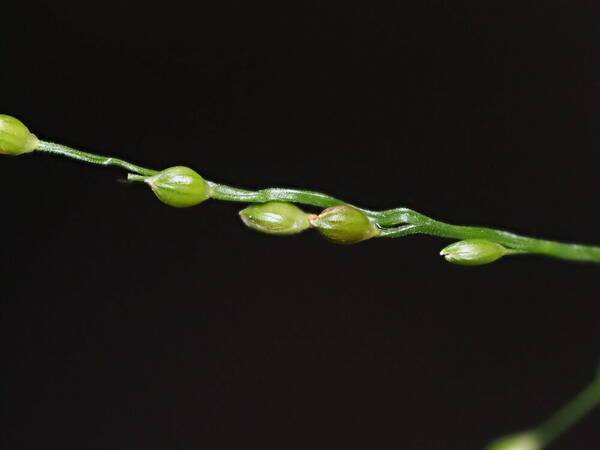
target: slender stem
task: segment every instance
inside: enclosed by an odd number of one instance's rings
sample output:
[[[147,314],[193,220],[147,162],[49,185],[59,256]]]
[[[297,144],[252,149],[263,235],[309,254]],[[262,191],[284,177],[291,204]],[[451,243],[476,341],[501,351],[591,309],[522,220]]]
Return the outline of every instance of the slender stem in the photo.
[[[325,194],[317,192],[302,190],[283,188],[271,188],[254,191],[246,190],[212,182],[208,182],[211,189],[211,198],[219,200],[252,203],[262,203],[270,201],[287,201],[325,208],[348,204],[348,203]]]
[[[148,177],[149,176],[136,174],[129,173],[127,176],[127,180],[130,181],[137,181],[141,182],[145,181]]]
[[[36,150],[60,155],[77,160],[93,164],[108,166],[114,166],[143,175],[151,176],[157,173],[157,171],[141,167],[120,159],[111,157],[107,157],[85,152],[60,144],[40,140]]]
[[[453,239],[487,239],[506,246],[511,254],[520,253],[540,254],[563,259],[594,262],[600,262],[600,247],[556,242],[521,236],[505,231],[482,227],[454,225],[435,220],[408,208],[397,208],[381,211],[374,211],[356,207],[367,215],[381,230],[379,237],[395,238],[415,234],[424,234]],[[211,191],[211,197],[218,200],[249,203],[262,203],[270,201],[286,201],[325,208],[350,204],[342,200],[319,192],[286,188],[271,188],[252,191],[207,181]],[[142,176],[151,176],[159,172],[141,167],[120,159],[92,154],[71,148],[63,145],[39,140],[38,150],[94,164],[119,167]],[[137,181],[141,179],[134,175],[129,178]]]
[[[582,418],[594,408],[600,404],[600,377],[596,377],[596,379],[590,384],[573,399],[560,409],[534,431],[544,446],[548,445],[552,441]]]
[[[262,203],[270,201],[287,201],[325,208],[343,205],[348,205],[353,206],[362,211],[382,228],[400,224],[418,224],[432,220],[427,217],[408,208],[398,208],[382,211],[374,211],[358,207],[342,200],[336,198],[319,192],[285,188],[271,188],[254,191],[246,190],[212,182],[208,182],[212,193],[211,197],[219,200],[239,202],[256,203]]]
[[[402,207],[381,211],[365,211],[369,216],[375,218],[379,226],[384,227],[389,227],[401,224],[413,224],[418,225],[430,223],[434,220],[422,214],[407,208]]]
[[[415,234],[426,233],[424,227],[417,225],[413,225],[409,224],[391,228],[382,228],[380,233],[378,237],[396,238],[410,235]]]
[[[417,225],[408,232],[404,226],[396,228],[388,228],[383,230],[379,237],[399,237],[409,234],[426,234],[440,237],[458,239],[487,239],[501,244],[509,248],[512,253],[522,253],[539,254],[562,259],[592,262],[600,262],[600,247],[576,244],[564,243],[527,237],[500,230],[483,227],[452,225],[422,216],[413,224]]]

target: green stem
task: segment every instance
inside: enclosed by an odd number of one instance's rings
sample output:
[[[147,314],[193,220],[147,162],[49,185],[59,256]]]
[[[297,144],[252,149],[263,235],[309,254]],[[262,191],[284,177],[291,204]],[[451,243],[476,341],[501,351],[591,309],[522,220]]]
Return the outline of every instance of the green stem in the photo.
[[[270,201],[283,201],[299,203],[325,208],[348,204],[348,203],[325,194],[317,192],[302,190],[282,188],[271,188],[254,191],[242,189],[207,181],[211,189],[211,197],[218,200],[251,203],[262,203]]]
[[[120,159],[111,157],[107,157],[81,151],[64,145],[40,140],[36,150],[59,155],[80,161],[99,165],[120,167],[128,171],[148,176],[155,175],[157,171],[141,167]]]
[[[136,174],[129,173],[127,176],[127,180],[130,181],[135,181],[144,182],[148,177],[149,176]]]
[[[382,228],[400,224],[419,224],[431,219],[421,214],[407,208],[398,208],[382,211],[374,211],[361,208],[339,199],[319,192],[285,188],[271,188],[254,191],[246,190],[208,181],[212,193],[211,198],[227,201],[254,203],[262,203],[270,201],[285,201],[326,208],[343,205],[351,205],[362,211]]]
[[[545,422],[533,431],[542,443],[542,446],[546,446],[592,410],[592,409],[600,404],[600,377],[598,377],[573,399],[565,405]]]
[[[527,237],[500,230],[483,227],[463,226],[449,224],[421,216],[416,222],[411,222],[416,226],[407,230],[405,226],[390,228],[384,228],[379,237],[400,237],[410,234],[426,234],[440,237],[458,239],[487,239],[503,245],[509,248],[510,253],[523,253],[539,254],[557,258],[577,261],[600,262],[600,247],[577,244],[564,243]]]
[[[500,230],[482,227],[452,225],[435,220],[408,208],[397,208],[381,211],[374,211],[356,207],[367,215],[381,230],[379,237],[395,238],[415,234],[424,234],[453,239],[487,239],[506,246],[510,253],[525,253],[540,254],[563,259],[593,262],[600,262],[600,247],[563,243],[527,237]],[[284,188],[272,188],[257,190],[247,190],[207,181],[211,191],[211,197],[218,200],[248,203],[262,203],[270,201],[285,201],[325,208],[342,205],[350,205],[347,202],[319,192]],[[80,151],[63,145],[40,140],[37,150],[55,154],[85,162],[108,166],[116,166],[143,176],[151,176],[159,172],[139,166],[120,159],[102,156]],[[140,180],[134,176],[131,180]]]

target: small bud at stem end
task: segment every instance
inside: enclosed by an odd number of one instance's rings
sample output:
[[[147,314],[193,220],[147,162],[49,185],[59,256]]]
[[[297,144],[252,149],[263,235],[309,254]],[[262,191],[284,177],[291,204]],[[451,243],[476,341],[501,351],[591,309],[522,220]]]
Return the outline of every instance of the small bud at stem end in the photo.
[[[542,444],[535,432],[525,432],[504,437],[497,440],[488,446],[485,450],[542,450]]]
[[[180,166],[176,166],[164,170],[152,176],[139,180],[147,183],[158,198],[161,201],[169,206],[180,208],[188,207],[196,205],[204,201],[210,197],[210,188],[204,179],[196,172],[188,167]],[[139,181],[135,176],[128,179]]]
[[[508,249],[495,242],[483,239],[469,239],[453,243],[441,250],[440,254],[449,262],[460,265],[471,266],[488,264],[495,261],[508,253]]]
[[[0,154],[15,156],[31,152],[39,146],[39,141],[37,137],[29,131],[27,127],[19,120],[11,116],[0,114]]]

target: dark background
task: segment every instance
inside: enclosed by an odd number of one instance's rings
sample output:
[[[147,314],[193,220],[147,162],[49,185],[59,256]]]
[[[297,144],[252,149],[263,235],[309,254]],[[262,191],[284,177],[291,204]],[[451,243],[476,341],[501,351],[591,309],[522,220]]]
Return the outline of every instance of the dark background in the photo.
[[[311,232],[283,239],[247,231],[236,216],[242,205],[211,201],[187,210],[171,209],[156,200],[145,186],[122,183],[124,171],[89,166],[39,153],[16,158],[0,157],[2,203],[0,264],[1,446],[6,449],[433,449],[480,449],[495,437],[537,424],[573,396],[592,378],[600,352],[599,267],[534,257],[513,257],[476,269],[450,265],[436,254],[450,241],[423,236],[371,241],[350,247],[330,245]],[[2,8],[0,111],[22,119],[40,138],[126,159],[154,169],[188,164],[208,179],[248,188],[287,186],[319,190],[372,209],[406,206],[449,222],[495,226],[541,237],[599,244],[597,153],[600,147],[600,7],[594,1],[474,2],[398,2],[391,4],[312,2],[213,2],[184,7],[172,2],[140,7],[102,2]],[[554,449],[593,449],[600,444],[597,411],[553,444]]]

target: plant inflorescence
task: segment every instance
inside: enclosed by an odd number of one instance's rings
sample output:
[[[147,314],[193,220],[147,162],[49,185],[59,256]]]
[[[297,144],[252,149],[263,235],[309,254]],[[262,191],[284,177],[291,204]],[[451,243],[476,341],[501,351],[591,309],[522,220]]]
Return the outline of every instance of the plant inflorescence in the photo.
[[[118,167],[128,171],[128,180],[147,184],[159,200],[170,206],[180,208],[198,205],[208,199],[247,203],[252,204],[239,212],[245,226],[260,232],[277,235],[292,235],[314,228],[328,241],[340,244],[351,244],[374,238],[395,238],[415,234],[424,234],[459,240],[442,249],[440,253],[449,262],[467,266],[487,264],[507,255],[522,254],[538,254],[562,259],[600,263],[600,247],[556,242],[517,235],[509,232],[483,227],[453,225],[435,220],[413,210],[401,207],[382,211],[367,210],[319,192],[285,188],[270,188],[258,190],[246,190],[206,180],[191,168],[176,166],[159,171],[142,167],[117,158],[102,156],[77,150],[64,145],[40,140],[19,120],[7,115],[0,115],[0,154],[16,156],[35,151],[59,155],[92,164]],[[488,450],[540,450],[587,413],[600,402],[600,375],[589,386],[539,427],[499,439],[488,446]],[[306,205],[323,209],[318,214],[305,212],[298,205]]]
[[[59,155],[92,164],[118,167],[128,171],[128,180],[146,183],[163,203],[173,207],[187,207],[196,205],[208,199],[257,204],[241,211],[240,215],[244,224],[253,229],[265,233],[283,235],[295,234],[313,228],[332,243],[351,244],[374,238],[395,238],[416,234],[423,234],[459,240],[441,250],[440,254],[448,261],[457,264],[470,266],[490,263],[506,255],[523,254],[538,254],[568,260],[600,263],[600,247],[551,241],[523,236],[505,231],[484,227],[455,225],[432,219],[411,209],[402,207],[379,211],[362,208],[325,194],[313,191],[285,188],[269,188],[258,190],[247,190],[206,180],[189,167],[177,166],[158,171],[142,167],[117,158],[102,156],[74,149],[64,145],[40,140],[19,120],[7,115],[0,115],[0,154],[19,155],[36,151]],[[306,205],[323,209],[319,214],[306,213],[296,205]]]

